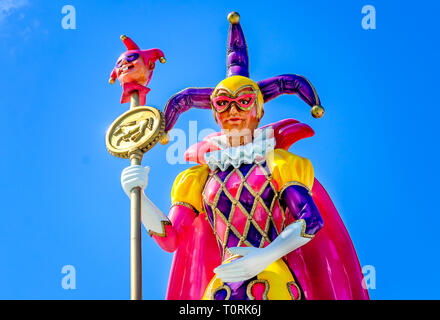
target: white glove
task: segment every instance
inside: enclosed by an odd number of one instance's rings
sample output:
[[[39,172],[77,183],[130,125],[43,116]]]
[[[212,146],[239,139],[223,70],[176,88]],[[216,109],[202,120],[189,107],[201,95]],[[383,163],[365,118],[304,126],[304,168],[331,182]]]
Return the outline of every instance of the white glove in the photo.
[[[223,282],[235,282],[244,281],[257,275],[273,262],[272,258],[265,252],[265,248],[245,247],[234,247],[227,249],[233,254],[241,255],[242,257],[229,263],[221,265],[214,269],[214,271]]]
[[[139,165],[130,166],[123,169],[121,176],[121,184],[123,189],[126,194],[130,197],[130,193],[133,188],[140,187],[142,191],[145,189],[148,183],[148,175],[150,168],[148,167],[143,167]]]
[[[235,247],[227,249],[233,254],[244,256],[229,263],[221,265],[214,269],[214,271],[223,282],[237,282],[247,280],[257,275],[266,269],[271,264],[292,251],[300,247],[310,241],[312,238],[303,237],[302,234],[304,220],[299,220],[289,225],[285,230],[284,229],[274,241],[265,248],[245,247]]]
[[[143,167],[139,165],[135,165],[124,168],[121,175],[121,184],[124,191],[129,198],[132,189],[136,187],[140,187],[142,191],[141,194],[141,219],[144,226],[149,232],[150,234],[164,234],[164,222],[170,223],[168,218],[154,205],[150,199],[148,199],[143,191],[146,187],[148,183],[148,175],[150,168],[148,167]]]

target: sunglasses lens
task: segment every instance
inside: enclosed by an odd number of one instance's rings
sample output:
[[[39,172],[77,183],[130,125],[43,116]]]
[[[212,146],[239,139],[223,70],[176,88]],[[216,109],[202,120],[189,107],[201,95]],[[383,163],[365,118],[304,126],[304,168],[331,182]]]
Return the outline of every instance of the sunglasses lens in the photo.
[[[127,56],[126,55],[126,60],[127,62],[131,62],[137,60],[139,56],[139,54],[138,53],[134,53],[132,54],[131,54]]]
[[[131,62],[137,60],[139,58],[139,54],[137,53],[133,53],[123,57],[123,58],[117,61],[116,66],[118,68],[122,67],[123,61]]]

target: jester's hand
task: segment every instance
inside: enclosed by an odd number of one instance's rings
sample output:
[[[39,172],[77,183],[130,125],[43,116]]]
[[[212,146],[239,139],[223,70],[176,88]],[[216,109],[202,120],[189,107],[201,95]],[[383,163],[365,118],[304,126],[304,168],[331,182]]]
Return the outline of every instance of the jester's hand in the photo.
[[[235,247],[228,250],[233,254],[244,256],[229,263],[221,265],[214,269],[214,271],[223,282],[238,282],[247,280],[259,274],[273,262],[273,258],[268,255],[265,248],[245,247]]]
[[[121,184],[123,189],[126,194],[130,197],[130,193],[133,188],[140,187],[142,191],[145,189],[148,183],[148,175],[150,168],[148,167],[143,167],[139,165],[133,165],[128,167],[127,167],[122,171],[121,178]]]
[[[312,238],[303,233],[306,228],[305,220],[301,219],[287,226],[274,241],[264,248],[242,247],[228,248],[231,253],[243,256],[243,257],[218,267],[213,271],[225,282],[235,282],[247,280],[255,276],[261,272],[272,263],[300,247],[308,243]]]

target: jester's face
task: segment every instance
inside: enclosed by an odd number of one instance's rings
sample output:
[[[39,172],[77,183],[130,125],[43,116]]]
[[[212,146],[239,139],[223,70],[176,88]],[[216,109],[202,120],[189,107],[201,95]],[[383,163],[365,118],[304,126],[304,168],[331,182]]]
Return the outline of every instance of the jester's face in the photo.
[[[132,82],[136,82],[141,85],[146,85],[152,71],[152,68],[147,67],[141,55],[137,51],[131,50],[123,53],[118,59],[115,66],[116,71],[116,75],[121,84]]]
[[[246,131],[251,133],[256,129],[263,114],[263,102],[261,94],[257,84],[248,78],[240,76],[234,76],[225,79],[216,86],[211,97],[211,103],[217,123],[220,125],[223,131],[232,132],[234,131],[238,133]]]

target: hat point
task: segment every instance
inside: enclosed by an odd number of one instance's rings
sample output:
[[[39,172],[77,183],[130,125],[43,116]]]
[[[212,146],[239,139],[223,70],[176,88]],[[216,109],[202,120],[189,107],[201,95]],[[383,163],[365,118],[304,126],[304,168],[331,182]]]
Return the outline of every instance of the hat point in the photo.
[[[238,12],[237,12],[234,11],[229,13],[227,18],[228,20],[231,24],[235,24],[239,23],[240,19],[240,16]]]
[[[325,112],[323,107],[319,105],[316,105],[312,107],[311,112],[313,117],[316,118],[320,118],[324,115],[324,111]]]

